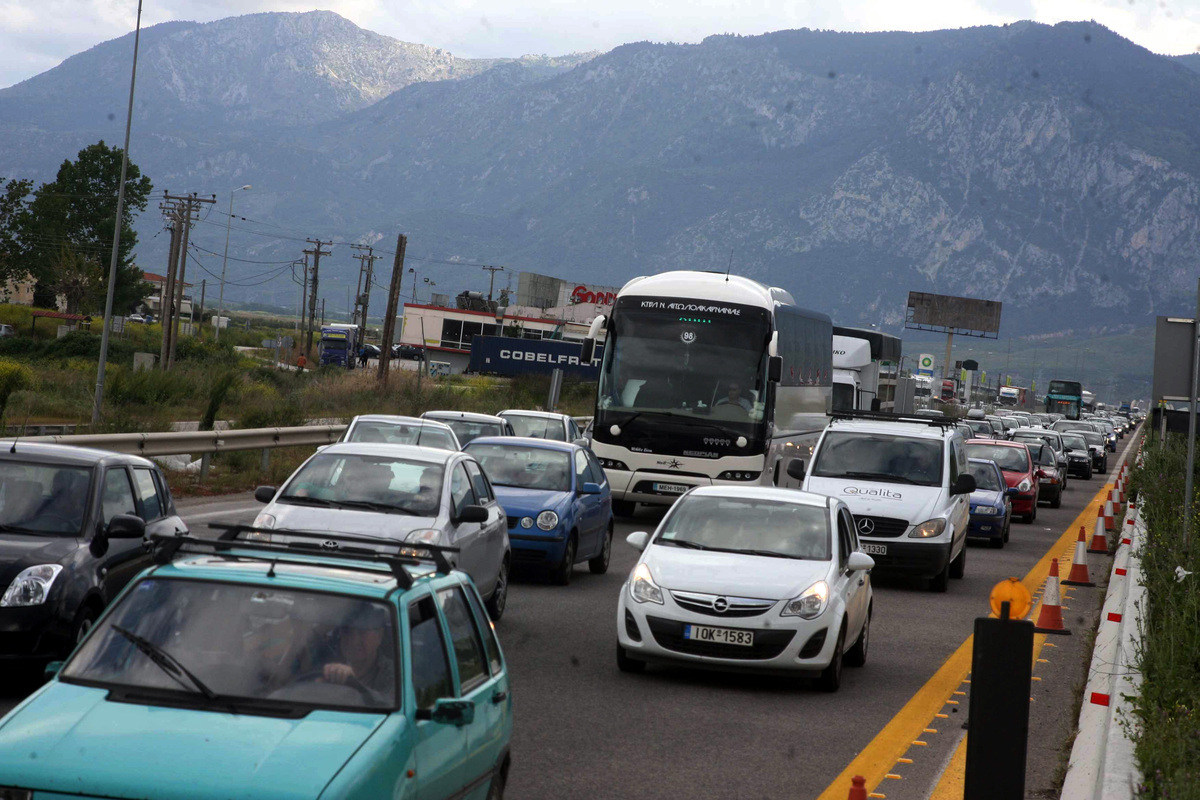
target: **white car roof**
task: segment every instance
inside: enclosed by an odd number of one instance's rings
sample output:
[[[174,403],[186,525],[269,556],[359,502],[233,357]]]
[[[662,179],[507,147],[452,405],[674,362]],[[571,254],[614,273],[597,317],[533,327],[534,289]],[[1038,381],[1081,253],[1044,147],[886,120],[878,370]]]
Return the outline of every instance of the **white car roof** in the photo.
[[[527,410],[512,409],[499,412],[498,416],[502,417],[513,416],[520,416],[562,420],[566,420],[569,415],[556,412],[551,412],[532,410]]]
[[[319,454],[340,454],[382,456],[443,465],[453,458],[461,455],[460,451],[451,451],[413,445],[378,443],[339,442],[325,447]]]
[[[917,438],[944,440],[950,434],[955,433],[955,421],[949,420],[943,424],[928,425],[919,423],[868,421],[843,421],[839,420],[827,427],[827,431],[841,431],[878,433]]]
[[[504,424],[505,420],[502,417],[473,412],[446,410],[434,410],[425,412],[421,415],[421,419],[431,419],[435,420],[450,419],[454,419],[472,422]]]
[[[447,424],[435,419],[427,419],[398,415],[372,414],[364,414],[353,417],[349,425],[353,426],[357,422],[383,422],[401,425],[421,425],[449,430],[453,432]]]
[[[824,508],[829,506],[830,498],[819,494],[793,489],[759,486],[701,486],[690,491],[687,496],[701,496],[767,500],[785,502]]]

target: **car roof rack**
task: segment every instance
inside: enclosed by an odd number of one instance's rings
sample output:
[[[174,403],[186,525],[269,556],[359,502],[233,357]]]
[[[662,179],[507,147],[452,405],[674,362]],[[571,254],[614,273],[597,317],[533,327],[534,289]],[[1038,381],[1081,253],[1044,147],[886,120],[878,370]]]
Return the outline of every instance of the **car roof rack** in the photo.
[[[951,428],[961,421],[947,416],[937,417],[917,415],[898,414],[889,412],[862,410],[841,410],[832,412],[830,416],[832,421],[867,421],[894,422],[922,424],[932,427]]]
[[[202,553],[225,553],[236,550],[236,556],[261,560],[265,562],[313,565],[313,560],[301,556],[317,556],[322,559],[339,561],[338,568],[379,574],[378,565],[386,566],[403,589],[412,587],[413,577],[406,568],[414,566],[432,566],[437,574],[449,574],[453,569],[446,555],[459,552],[460,548],[420,543],[409,543],[341,533],[270,529],[244,525],[210,523],[209,528],[223,532],[215,539],[175,535],[151,534],[149,538],[152,543],[155,563],[168,564],[179,552]],[[251,533],[286,536],[298,540],[285,543],[250,541],[240,538]],[[379,546],[395,548],[395,552],[378,552]]]

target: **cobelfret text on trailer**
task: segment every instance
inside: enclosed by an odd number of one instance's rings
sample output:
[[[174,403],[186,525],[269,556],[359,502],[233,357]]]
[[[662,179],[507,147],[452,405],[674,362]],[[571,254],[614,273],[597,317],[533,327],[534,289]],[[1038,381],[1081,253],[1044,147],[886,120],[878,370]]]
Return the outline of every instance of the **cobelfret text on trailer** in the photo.
[[[794,455],[808,456],[827,420],[832,380],[832,323],[826,315],[800,309],[789,292],[740,277],[706,272],[678,271],[630,280],[618,293],[611,314],[594,319],[580,359],[586,363],[593,358],[593,344],[603,333],[606,341],[601,364],[593,432],[593,450],[607,470],[617,513],[632,513],[634,503],[668,504],[693,486],[717,484],[780,484],[780,464]]]

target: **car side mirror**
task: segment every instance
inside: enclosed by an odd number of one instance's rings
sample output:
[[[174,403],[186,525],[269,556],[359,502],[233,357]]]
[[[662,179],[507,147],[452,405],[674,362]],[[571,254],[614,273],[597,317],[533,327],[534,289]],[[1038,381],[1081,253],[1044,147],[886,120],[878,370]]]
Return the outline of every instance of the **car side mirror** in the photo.
[[[798,458],[793,458],[788,462],[786,470],[788,476],[797,480],[803,480],[806,475],[806,469],[805,460]]]
[[[48,681],[54,679],[61,670],[65,663],[64,661],[50,661],[45,667],[43,673],[44,679]]]
[[[134,539],[143,538],[145,534],[145,522],[139,517],[128,514],[118,514],[111,519],[105,533],[109,539]]]
[[[1010,496],[1016,496],[1019,494],[1019,490],[1015,487],[1008,487],[1005,491],[1005,495]]]
[[[577,446],[582,447],[590,449],[592,443],[588,439],[584,438],[578,438],[572,442]]]
[[[626,542],[638,551],[644,551],[649,542],[649,533],[642,531],[638,531],[630,534],[626,537]]]
[[[456,520],[460,523],[485,523],[488,519],[488,510],[482,506],[473,504],[465,507]]]
[[[417,719],[427,719],[437,723],[454,725],[460,727],[470,724],[474,721],[475,713],[475,706],[472,701],[449,698],[443,698],[436,700],[432,709],[419,709],[417,713]]]
[[[859,551],[855,551],[850,554],[847,561],[847,569],[852,572],[859,571],[864,571],[873,569],[875,565],[874,559],[866,553]]]
[[[255,500],[261,503],[266,504],[270,503],[274,498],[277,491],[277,488],[273,486],[259,486],[255,489],[254,496]]]
[[[973,492],[977,489],[977,485],[974,476],[967,474],[961,474],[951,488],[951,495],[969,494]]]
[[[770,356],[768,362],[768,380],[772,382],[780,382],[782,378],[783,366],[783,360],[781,356]]]
[[[586,495],[596,495],[601,494],[601,488],[599,484],[592,482],[583,482],[579,488],[579,494]]]

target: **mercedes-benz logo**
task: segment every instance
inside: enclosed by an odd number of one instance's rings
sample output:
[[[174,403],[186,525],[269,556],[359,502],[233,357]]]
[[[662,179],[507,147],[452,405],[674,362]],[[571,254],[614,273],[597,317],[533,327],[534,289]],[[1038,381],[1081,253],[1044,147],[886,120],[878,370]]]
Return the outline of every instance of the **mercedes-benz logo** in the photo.
[[[723,597],[718,597],[713,601],[712,608],[717,613],[723,613],[729,608],[729,603],[727,599]]]
[[[875,524],[873,520],[866,518],[858,519],[857,526],[858,532],[862,535],[870,535],[874,533],[875,528]]]
[[[338,542],[331,540],[326,540],[322,542],[322,548],[328,550],[335,550],[339,548]]]

